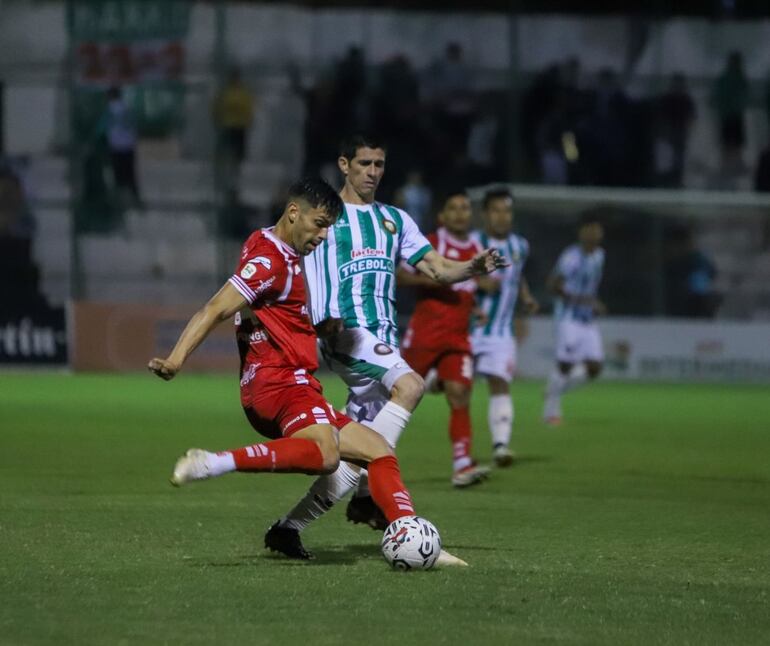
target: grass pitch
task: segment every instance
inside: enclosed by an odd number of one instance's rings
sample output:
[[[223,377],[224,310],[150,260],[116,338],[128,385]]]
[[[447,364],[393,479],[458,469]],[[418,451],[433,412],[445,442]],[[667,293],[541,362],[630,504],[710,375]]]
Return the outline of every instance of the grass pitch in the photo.
[[[378,550],[378,533],[345,522],[342,506],[305,532],[305,543],[318,554],[316,562],[300,563],[269,555],[262,548],[262,533],[312,482],[303,476],[237,474],[175,490],[166,482],[176,457],[191,445],[221,450],[257,440],[239,410],[236,379],[185,375],[170,384],[147,376],[69,376],[44,374],[0,375],[0,644],[341,644],[463,644],[563,643],[598,644],[768,644],[770,632],[770,398],[766,389],[750,387],[597,384],[565,398],[567,425],[555,431],[539,423],[541,384],[515,383],[516,411],[515,449],[522,455],[519,464],[471,490],[451,490],[445,404],[438,397],[425,398],[399,446],[403,472],[421,514],[437,523],[447,547],[470,562],[470,569],[401,574],[389,571]],[[474,396],[475,448],[481,461],[489,458],[485,386],[479,385]],[[335,376],[324,379],[330,399],[340,406],[345,393]]]

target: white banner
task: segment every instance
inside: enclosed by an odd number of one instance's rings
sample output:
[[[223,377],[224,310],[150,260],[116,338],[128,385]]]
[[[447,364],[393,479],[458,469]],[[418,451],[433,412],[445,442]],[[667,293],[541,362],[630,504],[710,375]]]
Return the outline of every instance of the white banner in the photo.
[[[679,321],[655,319],[609,318],[599,320],[605,355],[605,370],[603,377],[613,379],[633,379],[655,381],[770,382],[770,323],[707,321]],[[551,318],[535,317],[529,321],[528,335],[519,342],[518,374],[523,377],[545,378],[554,364],[555,328]]]

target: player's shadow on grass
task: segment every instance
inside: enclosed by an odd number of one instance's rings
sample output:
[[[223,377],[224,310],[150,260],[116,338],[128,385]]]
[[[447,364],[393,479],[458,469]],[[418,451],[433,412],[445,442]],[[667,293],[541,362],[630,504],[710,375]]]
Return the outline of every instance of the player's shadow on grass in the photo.
[[[282,566],[301,567],[339,565],[350,565],[362,560],[377,560],[381,558],[376,543],[370,544],[358,543],[311,550],[315,558],[311,560],[305,560],[291,559],[279,554],[265,550],[258,553],[240,555],[231,560],[215,561],[204,559],[185,559],[186,564],[200,568],[210,567],[219,568],[256,567],[267,561],[273,564]]]
[[[285,564],[297,566],[309,566],[350,565],[362,560],[373,560],[381,558],[377,546],[376,542],[371,544],[363,544],[359,543],[323,548],[312,549],[315,558],[309,561],[301,561],[283,558],[279,555],[272,554],[266,558],[274,558],[281,561]]]
[[[508,472],[515,473],[517,469],[531,465],[542,463],[546,463],[554,461],[555,457],[548,455],[523,455],[516,458],[512,467],[503,469],[497,468],[493,468],[491,476],[493,479],[498,472]],[[448,484],[448,476],[417,476],[408,478],[409,483],[433,483]],[[469,489],[475,489],[475,486]]]

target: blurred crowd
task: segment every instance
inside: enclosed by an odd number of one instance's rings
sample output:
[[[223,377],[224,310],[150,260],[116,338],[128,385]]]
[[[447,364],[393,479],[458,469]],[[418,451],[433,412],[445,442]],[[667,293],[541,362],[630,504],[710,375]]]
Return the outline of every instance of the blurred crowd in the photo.
[[[310,88],[302,88],[297,80],[295,87],[302,95],[306,104],[305,147],[305,171],[328,173],[328,165],[336,159],[338,139],[352,131],[376,131],[388,144],[388,170],[381,188],[382,199],[400,201],[419,221],[430,209],[430,192],[439,192],[450,186],[481,184],[503,177],[504,155],[505,90],[475,92],[474,70],[466,62],[462,48],[458,43],[448,43],[443,54],[420,74],[405,55],[397,55],[379,65],[369,66],[362,48],[354,47]]]
[[[509,107],[507,89],[477,91],[476,75],[466,61],[461,45],[449,42],[444,53],[423,72],[418,72],[407,57],[399,55],[378,65],[369,65],[362,49],[354,46],[308,89],[294,83],[306,102],[305,159],[307,172],[322,171],[336,157],[335,142],[350,130],[375,130],[391,143],[383,198],[401,201],[419,216],[425,209],[427,192],[440,193],[445,185],[473,185],[515,176],[517,180],[550,184],[675,188],[683,186],[689,139],[695,120],[701,118],[684,74],[672,74],[659,91],[641,97],[629,95],[619,74],[608,67],[587,75],[576,57],[547,67],[528,81],[518,94],[518,105]],[[740,187],[739,179],[752,173],[755,190],[770,190],[770,147],[755,162],[746,159],[746,116],[751,96],[741,53],[731,52],[710,91],[709,102],[719,140],[719,160],[708,160],[713,169],[708,178],[708,188],[730,190]],[[764,99],[770,120],[770,90]]]

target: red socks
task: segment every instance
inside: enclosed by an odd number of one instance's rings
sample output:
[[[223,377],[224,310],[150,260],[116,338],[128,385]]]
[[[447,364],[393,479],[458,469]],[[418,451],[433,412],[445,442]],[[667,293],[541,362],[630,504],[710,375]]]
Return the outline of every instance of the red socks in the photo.
[[[413,516],[415,513],[410,495],[402,480],[397,459],[393,456],[384,456],[369,463],[367,467],[370,492],[374,501],[383,512],[388,521],[392,522],[398,518],[405,516]]]
[[[449,433],[453,448],[453,467],[455,471],[468,467],[473,463],[470,453],[471,449],[471,439],[472,435],[469,409],[467,408],[452,408],[450,414]]]
[[[323,456],[317,444],[313,440],[298,438],[284,438],[263,443],[228,451],[232,454],[237,471],[297,472],[315,474],[321,471],[323,464]]]

